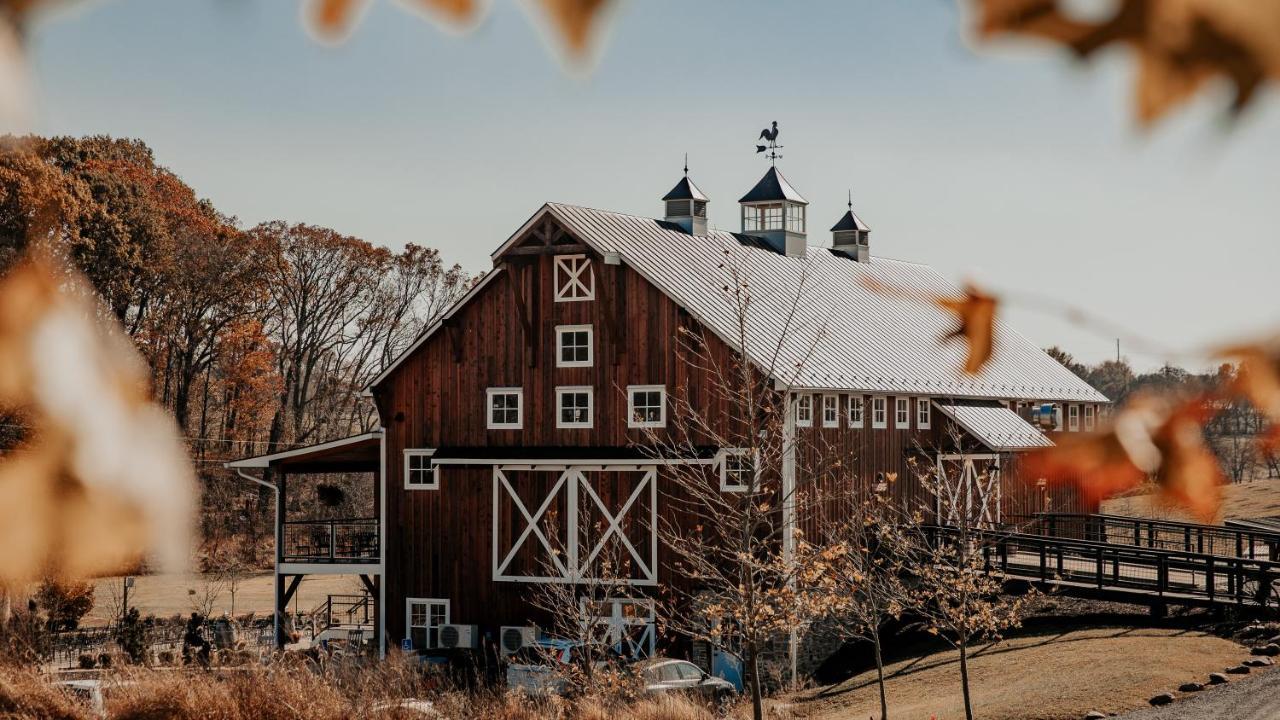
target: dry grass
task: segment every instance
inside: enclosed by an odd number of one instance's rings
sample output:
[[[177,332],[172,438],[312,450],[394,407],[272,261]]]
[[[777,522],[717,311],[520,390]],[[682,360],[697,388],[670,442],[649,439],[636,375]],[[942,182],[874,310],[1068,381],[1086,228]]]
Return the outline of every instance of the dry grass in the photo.
[[[1223,504],[1221,516],[1225,519],[1269,517],[1280,516],[1280,479],[1260,477],[1246,482],[1230,484],[1223,487]],[[1102,503],[1102,512],[1128,516],[1178,520],[1194,522],[1195,520],[1178,509],[1159,502],[1153,493],[1137,493],[1107,500]]]
[[[1220,671],[1248,656],[1247,650],[1230,641],[1196,632],[1167,629],[1100,628],[1014,638],[974,653],[970,665],[976,715],[986,720],[1077,720],[1090,710],[1117,712],[1146,706],[1146,700],[1159,692],[1176,690],[1179,684],[1193,680],[1204,682],[1209,672]],[[888,688],[891,716],[898,720],[964,717],[956,652],[942,652],[890,665]],[[873,669],[838,685],[803,694],[796,702],[814,717],[857,719],[878,716],[878,698]]]

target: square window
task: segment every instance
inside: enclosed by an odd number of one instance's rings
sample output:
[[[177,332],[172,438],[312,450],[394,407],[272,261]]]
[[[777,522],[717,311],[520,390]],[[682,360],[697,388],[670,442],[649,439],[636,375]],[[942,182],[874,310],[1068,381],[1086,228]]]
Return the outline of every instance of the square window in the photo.
[[[561,387],[556,389],[557,397],[557,405],[556,428],[590,428],[592,424],[593,396],[593,387]]]
[[[440,647],[439,630],[450,622],[450,604],[448,600],[407,598],[406,602],[408,635],[414,649],[432,649]]]
[[[555,257],[554,265],[555,283],[555,302],[584,301],[594,299],[594,279],[590,260],[584,255],[564,255]]]
[[[813,395],[803,394],[796,397],[795,424],[801,427],[808,427],[812,426],[813,418]]]
[[[1084,405],[1084,429],[1087,431],[1091,431],[1095,430],[1096,424],[1096,415],[1095,406],[1091,405]]]
[[[741,492],[750,489],[753,479],[756,475],[756,464],[750,450],[743,448],[729,448],[720,451],[719,466],[721,490],[725,492]]]
[[[839,397],[836,395],[823,395],[822,413],[823,428],[834,428],[839,427]]]
[[[908,398],[896,398],[895,405],[895,428],[902,429],[910,429],[910,403]]]
[[[848,397],[847,404],[848,425],[852,428],[862,428],[864,421],[864,400],[862,396],[858,395],[852,395]]]
[[[438,489],[439,469],[433,462],[434,449],[405,449],[404,454],[404,489],[421,490],[431,490]]]
[[[917,427],[920,429],[929,429],[931,424],[931,401],[927,398],[917,398]]]
[[[879,429],[887,428],[887,398],[880,396],[872,397],[872,427]]]
[[[651,428],[664,427],[666,418],[666,386],[656,385],[648,386],[628,386],[628,426],[634,428]]]
[[[492,429],[518,429],[522,427],[522,388],[488,388],[487,393],[487,428]]]
[[[556,326],[557,348],[557,367],[588,367],[592,365],[593,351],[593,331],[591,325],[576,325],[572,326]]]

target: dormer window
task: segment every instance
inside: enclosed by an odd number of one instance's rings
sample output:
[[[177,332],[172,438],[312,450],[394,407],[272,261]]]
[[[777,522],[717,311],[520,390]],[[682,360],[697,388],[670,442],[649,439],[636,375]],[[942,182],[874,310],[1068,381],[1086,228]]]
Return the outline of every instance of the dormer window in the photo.
[[[555,302],[587,301],[594,299],[594,278],[589,258],[584,255],[565,255],[555,257],[554,265],[555,271]]]

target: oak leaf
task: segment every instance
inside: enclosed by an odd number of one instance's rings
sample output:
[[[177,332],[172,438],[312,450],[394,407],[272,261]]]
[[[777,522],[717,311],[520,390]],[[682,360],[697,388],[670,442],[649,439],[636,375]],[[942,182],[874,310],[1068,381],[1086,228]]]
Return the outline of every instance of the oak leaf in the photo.
[[[968,348],[964,370],[970,374],[977,374],[989,360],[993,351],[995,314],[998,300],[970,285],[965,288],[965,296],[957,298],[938,298],[937,304],[954,315],[958,321],[958,327],[944,339],[962,338],[966,340]]]

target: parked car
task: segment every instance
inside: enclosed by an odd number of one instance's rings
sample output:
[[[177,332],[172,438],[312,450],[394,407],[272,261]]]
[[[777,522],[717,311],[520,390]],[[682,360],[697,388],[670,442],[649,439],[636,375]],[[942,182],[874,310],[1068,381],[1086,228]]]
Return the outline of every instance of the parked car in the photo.
[[[106,695],[120,688],[135,684],[130,681],[109,680],[105,682],[101,679],[95,678],[84,678],[58,681],[53,684],[87,707],[92,715],[106,718]]]
[[[529,694],[566,694],[570,688],[570,681],[573,671],[585,669],[583,665],[590,659],[596,668],[601,668],[610,663],[624,664],[624,659],[613,650],[605,646],[592,646],[591,652],[585,652],[583,644],[576,641],[556,639],[546,639],[522,648],[507,659],[506,678],[508,687],[520,689]]]
[[[635,670],[644,684],[644,691],[650,694],[683,693],[703,700],[716,706],[723,706],[732,702],[738,692],[733,683],[718,677],[711,676],[693,663],[683,660],[663,658],[654,658],[637,663]]]

